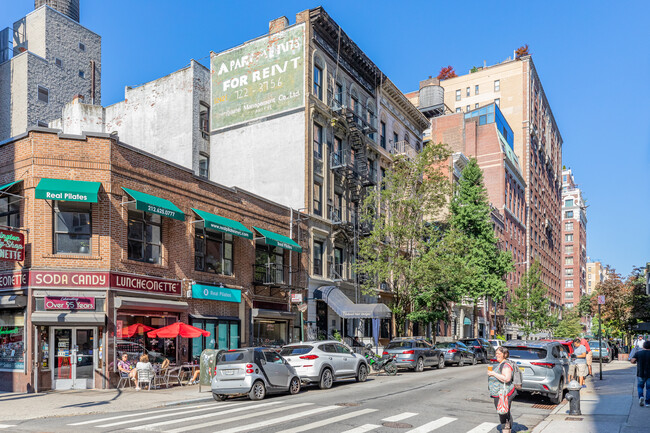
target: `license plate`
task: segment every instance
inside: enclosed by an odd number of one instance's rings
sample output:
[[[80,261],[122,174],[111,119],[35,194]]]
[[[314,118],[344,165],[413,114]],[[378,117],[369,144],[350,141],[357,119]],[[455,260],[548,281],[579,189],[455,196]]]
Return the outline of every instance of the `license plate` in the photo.
[[[526,368],[525,370],[525,367],[519,367],[519,368],[521,372],[525,372]]]
[[[224,370],[224,374],[227,375],[234,375],[235,370]]]

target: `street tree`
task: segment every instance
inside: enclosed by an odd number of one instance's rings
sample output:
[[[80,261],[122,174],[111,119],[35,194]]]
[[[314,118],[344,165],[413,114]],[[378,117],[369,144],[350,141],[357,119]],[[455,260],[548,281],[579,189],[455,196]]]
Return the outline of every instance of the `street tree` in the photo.
[[[515,289],[513,298],[511,300],[506,311],[506,315],[510,321],[520,327],[526,339],[532,334],[549,329],[553,323],[552,315],[550,314],[549,301],[547,297],[547,290],[541,279],[541,268],[538,261],[534,261],[529,269],[522,277],[520,286]]]
[[[572,308],[565,311],[554,330],[553,334],[555,338],[566,339],[574,339],[582,334],[583,328],[581,321],[581,316],[578,309]]]
[[[359,273],[367,276],[361,287],[364,294],[375,294],[378,285],[384,282],[392,295],[392,302],[390,306],[393,313],[393,335],[402,335],[407,318],[414,308],[414,298],[423,285],[422,280],[423,276],[419,264],[432,230],[431,221],[441,214],[450,194],[449,181],[442,168],[450,153],[446,146],[439,144],[426,145],[423,151],[411,159],[404,156],[398,156],[382,181],[380,188],[372,189],[365,199],[361,211],[361,221],[371,227],[368,235],[359,239],[359,259],[356,268]]]
[[[512,256],[510,252],[500,250],[497,238],[495,234],[491,217],[491,210],[483,180],[483,173],[475,158],[471,158],[463,170],[453,199],[450,206],[450,226],[465,236],[467,244],[465,259],[474,277],[466,280],[461,287],[465,296],[472,302],[474,311],[474,335],[478,335],[478,301],[487,297],[497,301],[501,300],[505,295],[507,288],[504,278],[506,274],[512,270]]]
[[[621,276],[612,268],[606,265],[606,271],[608,275],[607,279],[597,284],[596,289],[596,296],[592,296],[592,311],[597,311],[598,308],[597,303],[598,296],[605,296],[605,302],[601,307],[601,322],[611,331],[611,335],[615,337],[621,337],[630,332],[629,325],[632,316],[633,288],[622,281]],[[591,329],[597,333],[597,328]]]
[[[593,317],[592,304],[592,294],[586,294],[582,295],[577,306],[578,311],[581,316],[586,318]]]
[[[631,273],[626,280],[625,283],[630,293],[630,305],[631,307],[630,318],[626,327],[632,332],[639,322],[650,322],[650,297],[646,293],[646,281],[647,277],[644,273],[645,268],[634,267]]]

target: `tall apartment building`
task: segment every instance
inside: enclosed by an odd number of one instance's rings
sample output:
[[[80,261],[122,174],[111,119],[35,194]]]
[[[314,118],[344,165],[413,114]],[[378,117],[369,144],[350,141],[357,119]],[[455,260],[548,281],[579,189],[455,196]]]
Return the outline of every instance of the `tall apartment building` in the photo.
[[[556,308],[562,303],[561,274],[562,267],[561,256],[561,192],[562,138],[531,56],[525,56],[519,59],[506,61],[492,66],[481,68],[475,72],[442,81],[440,85],[444,88],[444,103],[450,111],[467,113],[480,107],[493,103],[497,105],[504,117],[511,126],[514,134],[513,147],[521,168],[525,185],[525,209],[526,214],[525,261],[528,268],[534,259],[540,262],[542,269],[542,279],[548,290],[551,307]]]
[[[592,262],[588,257],[587,259],[586,270],[586,281],[587,279],[586,293],[590,295],[596,290],[598,284],[607,280],[608,276],[605,268],[600,261],[596,261]]]
[[[576,184],[571,169],[562,170],[562,245],[563,267],[562,276],[563,298],[563,306],[570,308],[578,303],[581,296],[587,293],[587,267],[586,244],[586,227],[587,223],[586,208],[581,191]]]
[[[22,133],[32,126],[48,126],[48,122],[60,117],[63,106],[79,94],[89,104],[101,104],[101,37],[78,23],[79,0],[36,1],[35,10],[14,23],[12,27],[0,31],[0,141]]]

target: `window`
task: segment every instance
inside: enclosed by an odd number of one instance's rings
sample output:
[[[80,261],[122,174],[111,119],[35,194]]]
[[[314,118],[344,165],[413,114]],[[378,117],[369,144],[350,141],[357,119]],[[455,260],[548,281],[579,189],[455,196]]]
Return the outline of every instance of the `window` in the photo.
[[[399,140],[398,138],[398,134],[397,133],[393,133],[393,146],[394,148],[396,144],[397,144]]]
[[[574,261],[574,260],[573,256],[568,256],[570,257],[565,257],[565,265],[573,265]]]
[[[457,108],[456,109],[456,113],[458,113],[462,111],[463,110],[459,107]]]
[[[475,109],[479,108],[479,103],[475,103]]]
[[[478,95],[479,93],[479,85],[477,85],[479,84],[475,85],[475,95]]]
[[[62,67],[62,60],[59,58],[55,58],[55,62],[56,66],[61,67]]]
[[[284,283],[284,250],[279,247],[275,247],[267,245],[256,245],[255,256],[255,264],[254,281],[266,284],[271,283]]]
[[[563,175],[563,182],[567,182],[567,175]]]
[[[456,91],[456,101],[460,101],[461,99],[461,90],[459,89],[457,90]]]
[[[565,292],[565,299],[573,299],[574,295],[575,294],[571,291],[567,292]],[[568,280],[567,283],[569,282]]]
[[[571,279],[565,281],[565,287],[568,288],[573,288],[573,280]]]
[[[226,350],[239,348],[240,344],[240,320],[234,320],[202,319],[191,318],[189,323],[193,326],[210,332],[209,337],[201,337],[189,339],[191,347],[190,351],[192,359],[198,362],[202,351],[206,349],[219,349]]]
[[[339,107],[343,105],[343,88],[342,84],[338,83],[336,83],[336,93],[335,98],[338,103]]]
[[[380,146],[385,149],[386,149],[386,126],[385,122],[381,121],[380,124]]]
[[[494,83],[494,91],[496,92],[500,91],[500,80],[495,80]]]
[[[334,274],[332,277],[336,279],[343,279],[343,249],[335,246],[334,251]]]
[[[574,269],[572,268],[566,268],[565,271],[565,275],[568,276],[573,276],[574,272]]]
[[[314,150],[314,157],[318,159],[322,159],[322,148],[323,134],[323,130],[321,126],[317,124],[314,124],[314,146],[313,144]]]
[[[46,128],[49,126],[47,122],[42,121],[38,120],[40,121],[37,121],[37,126],[41,127],[45,127]]]
[[[565,241],[568,242],[573,242],[573,234],[565,234]]]
[[[323,256],[324,246],[323,242],[314,241],[313,254],[313,275],[322,275],[322,260]]]
[[[380,169],[381,179],[380,178],[381,185],[381,189],[384,190],[385,190],[386,186],[385,184],[386,172],[385,168],[381,167]]]
[[[574,214],[573,216],[573,211],[565,211],[565,218],[573,218]]]
[[[500,107],[500,98],[496,98],[494,101],[496,106]]]
[[[49,91],[46,87],[38,86],[38,100],[42,102],[48,103],[49,101]]]
[[[313,199],[314,213],[316,215],[322,216],[322,187],[319,183],[314,183],[314,195]]]
[[[469,97],[470,95],[470,87],[467,87],[466,90],[466,96]]]
[[[204,178],[208,178],[209,176],[209,156],[203,153],[199,153],[199,176]]]
[[[79,70],[78,72],[78,76],[81,78],[85,78],[85,72],[83,70]]]
[[[81,254],[90,254],[91,228],[91,207],[90,203],[85,203],[61,201],[54,201],[54,253]]]
[[[332,218],[333,219],[340,221],[342,221],[342,194],[338,193],[334,193],[334,206]]]
[[[201,132],[204,139],[209,139],[209,105],[202,102],[199,105],[199,129]]]
[[[566,200],[565,201],[565,206],[568,207],[572,207],[574,202],[573,199],[568,199]]]
[[[11,310],[4,310],[0,315],[0,323],[2,323],[3,334],[0,334],[0,365],[3,369],[12,370],[23,370],[25,367],[25,342],[26,340],[25,335],[24,310],[19,310],[15,312]]]
[[[20,209],[20,199],[17,197],[9,196],[0,197],[0,225],[3,226],[16,227],[20,227],[20,217],[19,213]]]
[[[573,308],[574,304],[571,302],[572,303],[567,303],[566,302],[565,307],[569,308]]]
[[[565,231],[573,231],[573,222],[566,222],[565,225]]]
[[[132,260],[155,264],[161,263],[161,245],[162,217],[159,215],[136,210],[129,210],[128,231],[128,258]]]
[[[322,100],[322,91],[323,73],[323,69],[316,65],[314,65],[313,89],[314,96],[315,95],[316,95],[318,99]]]
[[[80,42],[78,45],[80,51],[85,51],[85,46],[84,44]]]
[[[466,112],[469,112],[470,110],[470,105],[467,105],[466,108]]]
[[[233,271],[233,235],[209,230],[206,230],[198,224],[195,230],[195,270],[199,271],[216,273],[217,274],[232,275]]]
[[[565,247],[565,254],[573,254],[573,245],[568,245],[566,246]]]
[[[588,277],[588,279],[592,279],[592,274],[589,274]]]

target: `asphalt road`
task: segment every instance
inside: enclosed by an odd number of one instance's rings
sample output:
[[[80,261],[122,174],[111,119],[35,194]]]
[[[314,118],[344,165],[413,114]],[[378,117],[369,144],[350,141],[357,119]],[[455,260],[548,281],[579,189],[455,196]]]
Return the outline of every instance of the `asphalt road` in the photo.
[[[329,390],[321,390],[316,387],[305,387],[297,396],[283,395],[269,396],[261,402],[252,402],[246,398],[231,399],[224,402],[212,401],[129,412],[118,412],[90,415],[27,420],[3,421],[4,431],[21,432],[117,432],[129,431],[206,432],[232,433],[249,431],[295,433],[303,431],[361,433],[367,432],[454,433],[478,433],[497,432],[498,418],[492,401],[487,392],[486,365],[459,367],[447,367],[443,370],[427,369],[421,373],[400,371],[396,377],[370,376],[364,384],[348,381],[337,383]],[[549,414],[552,408],[533,408],[535,404],[550,405],[547,399],[540,397],[521,396],[512,405],[516,432],[529,431]],[[141,391],[143,398],[155,398],[155,392]],[[10,406],[2,409],[11,411]]]

